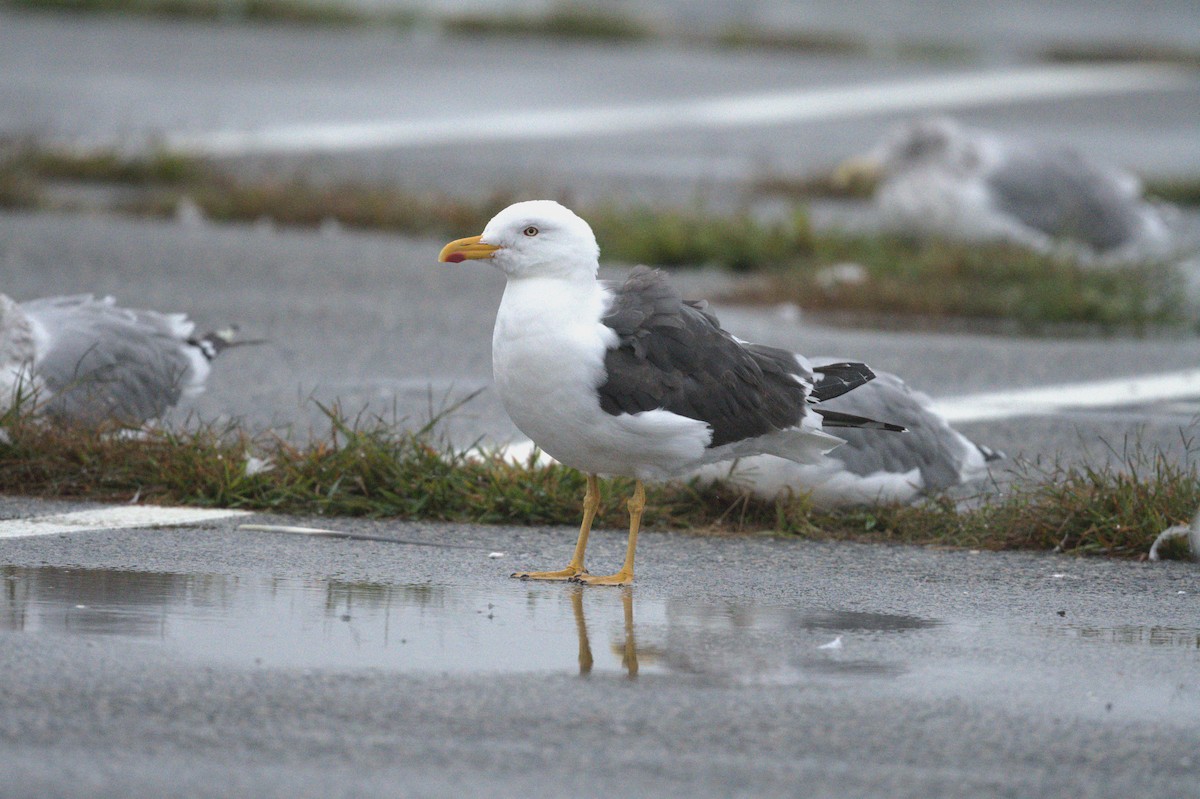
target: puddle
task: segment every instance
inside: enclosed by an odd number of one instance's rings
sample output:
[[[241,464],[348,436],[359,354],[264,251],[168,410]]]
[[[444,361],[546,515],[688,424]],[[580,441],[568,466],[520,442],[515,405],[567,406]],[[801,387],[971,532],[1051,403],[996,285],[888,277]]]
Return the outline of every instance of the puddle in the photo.
[[[193,660],[268,667],[374,668],[413,673],[495,674],[500,673],[675,673],[754,683],[796,683],[823,677],[893,677],[904,672],[898,661],[879,656],[885,640],[937,626],[938,622],[909,616],[728,604],[706,606],[684,601],[637,600],[636,589],[608,590],[559,585],[510,582],[485,588],[363,583],[287,578],[270,579],[103,570],[4,567],[0,569],[0,630],[37,634],[115,637],[161,647],[172,655]],[[840,635],[844,646],[820,649]]]
[[[1064,624],[1060,626],[1038,626],[1045,634],[1072,638],[1105,644],[1192,649],[1200,649],[1200,628],[1186,628],[1152,625],[1122,625],[1105,627]]]

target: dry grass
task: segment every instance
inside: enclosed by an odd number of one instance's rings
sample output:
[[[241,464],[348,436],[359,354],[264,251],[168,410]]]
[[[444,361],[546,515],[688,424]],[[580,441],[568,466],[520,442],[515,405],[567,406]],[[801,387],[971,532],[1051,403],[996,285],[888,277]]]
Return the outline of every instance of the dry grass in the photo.
[[[745,211],[714,212],[701,207],[666,209],[605,203],[577,210],[591,222],[607,260],[677,267],[715,266],[767,276],[750,289],[729,299],[775,303],[791,301],[809,310],[895,319],[999,320],[1027,333],[1073,326],[1088,332],[1143,333],[1161,328],[1185,329],[1194,324],[1180,277],[1167,266],[1151,264],[1120,270],[1089,269],[1063,257],[1040,255],[1015,246],[908,240],[894,236],[860,236],[813,232],[802,202],[795,205],[790,216],[765,221]],[[206,161],[163,152],[135,159],[108,152],[75,154],[24,145],[0,149],[0,205],[44,207],[44,186],[75,182],[101,183],[125,188],[110,201],[112,209],[137,215],[172,216],[184,201],[197,207],[209,219],[223,222],[269,220],[281,225],[315,227],[331,220],[347,227],[457,237],[480,229],[498,209],[520,198],[516,193],[499,193],[482,200],[469,200],[382,184],[316,182],[302,178],[244,177]],[[860,264],[860,280],[831,279],[829,267],[847,263]]]
[[[597,10],[572,4],[560,4],[541,14],[464,14],[447,17],[442,22],[443,28],[453,33],[476,36],[493,35],[537,36],[558,39],[586,39],[606,41],[625,41],[649,38],[655,33],[650,27],[627,15]]]
[[[436,421],[417,429],[404,429],[377,419],[349,419],[328,407],[328,431],[301,444],[232,427],[126,434],[112,428],[97,430],[47,425],[17,408],[0,418],[7,435],[0,442],[0,492],[46,497],[115,501],[140,501],[241,508],[281,513],[338,515],[504,524],[577,524],[584,482],[579,472],[560,466],[541,468],[494,456],[470,457],[451,449],[435,434]],[[803,495],[765,502],[722,486],[707,488],[676,484],[650,487],[646,527],[726,533],[772,532],[818,539],[915,544],[988,549],[1028,549],[1130,557],[1143,555],[1162,528],[1188,520],[1200,502],[1200,478],[1190,453],[1182,462],[1133,444],[1122,454],[1121,466],[1018,465],[1012,489],[984,494],[965,511],[945,497],[919,505],[817,512]],[[624,501],[633,490],[630,480],[603,480],[600,525],[619,528],[626,524]],[[249,455],[268,460],[272,467],[262,472],[246,468]]]
[[[1070,324],[1105,332],[1145,332],[1161,327],[1179,327],[1191,323],[1181,280],[1175,271],[1163,265],[1146,264],[1136,269],[1108,270],[1088,269],[1068,259],[1034,253],[1014,245],[957,243],[943,240],[916,240],[893,236],[861,236],[828,234],[813,238],[813,249],[783,268],[771,270],[768,282],[750,287],[733,299],[769,302],[791,299],[811,310],[860,312],[880,317],[885,315],[960,319],[1009,320],[1028,333]],[[853,263],[861,267],[854,280],[840,281],[828,270],[829,265]]]
[[[1151,179],[1146,181],[1146,194],[1151,197],[1178,205],[1193,206],[1200,206],[1200,176],[1180,176],[1182,177]]]
[[[67,12],[74,13],[129,14],[178,19],[209,20],[244,20],[274,23],[337,26],[368,23],[377,24],[383,23],[409,25],[414,23],[416,18],[411,14],[367,14],[333,2],[305,2],[301,0],[239,0],[232,2],[225,0],[3,0],[3,5],[25,10]]]
[[[1041,60],[1053,63],[1156,63],[1171,64],[1194,68],[1200,65],[1200,51],[1196,50],[1146,42],[1115,42],[1063,43],[1047,47],[1037,54]]]

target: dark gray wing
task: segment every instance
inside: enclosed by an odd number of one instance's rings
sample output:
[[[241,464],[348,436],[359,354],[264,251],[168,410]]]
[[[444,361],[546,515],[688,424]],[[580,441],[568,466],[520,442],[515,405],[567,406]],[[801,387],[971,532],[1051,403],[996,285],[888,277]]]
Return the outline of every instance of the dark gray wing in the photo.
[[[836,434],[847,442],[830,455],[843,462],[846,469],[855,474],[866,476],[882,470],[900,474],[919,468],[927,491],[937,491],[962,483],[962,470],[973,446],[988,461],[1001,456],[991,450],[975,445],[949,426],[945,419],[933,410],[931,400],[925,395],[912,389],[894,374],[877,371],[873,381],[822,406],[853,414],[885,419],[905,426],[908,432],[903,435],[880,435],[869,430],[838,429]],[[817,361],[812,368],[821,369]]]
[[[35,371],[54,395],[45,409],[50,415],[91,424],[108,419],[137,424],[159,416],[176,403],[193,377],[194,363],[187,338],[192,326],[181,316],[119,308],[108,299],[100,300],[88,295],[40,299],[21,304],[22,310],[47,333],[47,345],[35,364]]]
[[[840,396],[874,379],[873,371],[863,363],[853,362],[839,362],[837,363],[824,364],[818,369],[814,368],[816,379],[811,394],[811,399],[820,402]]]
[[[1078,152],[1069,148],[1034,149],[1030,147],[1006,150],[1004,159],[986,178],[996,209],[1010,215],[1026,225],[1054,237],[1065,237],[1086,243],[1098,251],[1119,247],[1132,239],[1138,232],[1137,198],[1130,195],[1127,183],[1118,175],[1090,163]]]
[[[812,376],[789,351],[739,342],[720,327],[717,318],[700,303],[685,303],[660,271],[638,266],[625,283],[614,289],[612,304],[602,322],[616,332],[619,345],[608,350],[605,357],[606,381],[598,388],[602,410],[614,415],[660,409],[709,423],[713,431],[711,447],[758,436],[797,425],[805,413]]]
[[[873,419],[859,415],[847,413],[829,408],[820,407],[812,409],[822,417],[822,423],[824,428],[852,428],[882,430],[893,432],[908,432],[904,426]]]

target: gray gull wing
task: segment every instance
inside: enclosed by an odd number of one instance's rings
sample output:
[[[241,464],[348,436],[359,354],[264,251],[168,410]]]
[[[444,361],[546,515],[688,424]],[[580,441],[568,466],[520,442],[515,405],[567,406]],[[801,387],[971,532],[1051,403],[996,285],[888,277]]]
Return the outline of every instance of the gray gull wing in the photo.
[[[944,418],[934,410],[932,400],[926,395],[912,389],[895,374],[877,371],[874,381],[856,390],[829,402],[829,406],[840,411],[872,417],[883,417],[905,426],[909,430],[904,436],[879,436],[852,429],[838,429],[838,436],[847,441],[829,456],[842,462],[848,471],[863,476],[884,472],[903,474],[918,468],[927,492],[950,488],[974,477],[981,463],[1003,457],[991,449],[977,445],[952,428]],[[819,362],[814,361],[814,369],[820,369]]]
[[[1082,241],[1098,251],[1108,250],[1127,244],[1139,234],[1141,227],[1140,198],[1129,193],[1129,179],[1091,164],[1075,149],[1063,147],[1040,149],[1010,146],[1005,148],[1000,160],[985,178],[994,207],[1032,228],[1054,237],[1065,237]]]
[[[43,298],[20,305],[33,324],[38,343],[34,370],[51,394],[44,411],[54,417],[92,424],[109,418],[137,424],[162,415],[182,397],[199,392],[208,373],[208,360],[215,351],[210,343],[207,351],[191,336],[195,326],[182,315],[118,307],[111,298],[98,299],[89,295]]]
[[[847,442],[828,454],[823,464],[800,464],[767,455],[744,456],[731,465],[709,464],[690,473],[703,484],[724,480],[770,500],[785,492],[807,493],[815,506],[824,508],[881,503],[910,502],[923,496],[986,477],[989,463],[1005,456],[973,442],[949,426],[927,396],[908,387],[898,376],[878,371],[873,381],[826,404],[842,413],[884,417],[904,424],[908,432],[903,436],[881,435],[854,429],[837,429],[837,436]],[[820,371],[826,359],[813,359],[813,371]]]
[[[709,448],[754,438],[799,425],[809,403],[842,394],[867,384],[874,374],[862,363],[837,363],[818,379],[802,359],[783,349],[739,341],[725,331],[705,303],[684,301],[659,270],[637,266],[626,281],[612,290],[612,301],[602,322],[617,334],[618,343],[605,354],[606,381],[598,388],[601,409],[614,415],[661,409],[708,423],[713,432]],[[897,426],[841,413],[835,426],[901,430]]]
[[[602,322],[617,334],[618,345],[608,350],[605,357],[606,380],[598,389],[602,410],[614,415],[660,409],[709,423],[713,433],[710,448],[797,426],[806,412],[807,400],[813,384],[813,376],[789,351],[739,342],[720,327],[715,315],[699,304],[686,303],[659,271],[639,266],[613,293],[612,304]]]

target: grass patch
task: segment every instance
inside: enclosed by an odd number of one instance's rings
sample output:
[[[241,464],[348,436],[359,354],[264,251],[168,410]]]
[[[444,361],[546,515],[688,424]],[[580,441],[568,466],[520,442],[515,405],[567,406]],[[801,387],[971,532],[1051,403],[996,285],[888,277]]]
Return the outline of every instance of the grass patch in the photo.
[[[344,25],[359,24],[367,20],[364,14],[347,7],[330,3],[300,2],[292,0],[185,0],[4,0],[3,4],[17,9],[30,10],[87,13],[129,14],[178,19],[211,20],[244,20],[316,25]],[[388,22],[413,21],[412,15],[389,15]],[[371,21],[382,22],[382,17],[372,16]]]
[[[879,320],[944,318],[1005,321],[1028,333],[1052,326],[1079,325],[1088,331],[1144,333],[1158,328],[1184,328],[1195,323],[1179,276],[1165,264],[1106,270],[1085,268],[1064,257],[1041,255],[1013,245],[987,245],[813,232],[802,204],[782,219],[764,220],[744,211],[716,213],[701,207],[667,210],[607,203],[577,210],[594,226],[606,260],[677,267],[716,266],[765,277],[730,300],[775,303],[791,300],[810,310],[873,316]],[[106,152],[81,154],[17,147],[0,160],[0,202],[11,207],[46,207],[45,188],[75,181],[134,188],[104,199],[114,211],[169,217],[185,202],[197,207],[208,219],[223,222],[270,220],[281,225],[314,227],[331,220],[348,227],[457,238],[479,231],[497,210],[522,197],[514,193],[498,193],[481,201],[408,191],[389,185],[319,183],[300,178],[247,178],[203,160],[163,152],[142,158],[129,158]],[[831,267],[857,264],[849,274]]]
[[[744,26],[731,26],[711,36],[710,41],[719,47],[735,49],[768,50],[790,50],[816,54],[847,55],[861,55],[870,52],[869,42],[861,36],[844,33],[813,31],[770,31]]]
[[[1179,205],[1192,206],[1200,206],[1200,176],[1183,177],[1145,180],[1145,191],[1148,196]]]
[[[21,148],[0,165],[0,176],[11,175],[30,183],[41,180],[109,183],[147,189],[133,199],[119,199],[119,211],[169,217],[186,197],[210,219],[224,222],[251,221],[268,218],[281,225],[315,227],[330,219],[349,227],[399,232],[460,236],[481,230],[497,210],[519,199],[515,194],[499,193],[480,201],[459,200],[434,193],[413,193],[393,186],[356,183],[319,183],[299,178],[247,180],[202,160],[161,152],[145,158],[131,158],[108,152],[78,153]],[[717,215],[701,209],[660,211],[607,204],[580,210],[594,228],[609,260],[649,263],[666,266],[716,265],[745,272],[785,260],[810,247],[812,235],[803,212],[783,222],[761,222],[746,214]]]
[[[718,266],[741,272],[759,271],[775,264],[785,263],[813,247],[814,238],[805,213],[796,211],[789,219],[771,222],[761,221],[744,212],[717,216],[702,210],[652,210],[648,208],[604,206],[596,209],[583,211],[596,233],[606,259],[674,267]]]
[[[1077,324],[1098,327],[1104,332],[1125,331],[1146,332],[1157,327],[1180,326],[1189,316],[1180,277],[1168,267],[1148,265],[1135,269],[1091,270],[1064,258],[1038,254],[1013,245],[960,243],[941,240],[918,240],[901,237],[827,234],[813,238],[813,248],[784,269],[771,270],[767,282],[748,288],[734,299],[775,303],[791,299],[814,311],[855,311],[877,316],[902,314],[911,316],[1009,320],[1032,332],[1045,325]],[[850,279],[841,279],[830,265],[857,264]]]
[[[137,214],[168,216],[173,214],[183,198],[189,199],[211,220],[219,222],[253,221],[266,218],[285,226],[314,227],[331,220],[348,227],[416,234],[467,235],[461,231],[480,231],[496,210],[515,201],[509,195],[497,194],[484,201],[465,201],[434,193],[415,193],[399,191],[391,187],[356,184],[320,184],[301,179],[266,179],[248,183],[229,176],[219,176],[173,190],[154,191],[125,202],[121,210]]]
[[[466,35],[537,36],[550,38],[587,39],[606,41],[626,41],[646,39],[654,36],[654,31],[633,17],[569,4],[553,7],[544,14],[514,14],[494,15],[466,14],[447,17],[441,23],[444,30],[452,33]]]
[[[511,36],[603,42],[651,41],[699,47],[835,56],[846,55],[928,62],[967,61],[976,55],[970,47],[952,43],[927,40],[902,41],[882,47],[852,32],[806,30],[784,31],[737,25],[711,30],[678,31],[674,26],[649,23],[637,15],[615,10],[598,10],[582,3],[563,0],[543,12],[507,13],[450,13],[366,10],[320,0],[0,0],[0,7],[66,13],[119,14],[201,21],[247,21],[288,24],[412,28],[420,26],[462,36]]]
[[[836,179],[831,172],[800,176],[765,175],[754,180],[749,188],[751,192],[758,195],[783,197],[799,201],[818,199],[839,199],[870,200],[874,195],[878,182],[864,176],[855,176],[849,181]],[[1146,196],[1175,204],[1190,206],[1200,205],[1200,176],[1185,176],[1165,178],[1151,178],[1143,180]]]
[[[759,177],[752,182],[750,190],[753,194],[765,196],[778,196],[800,201],[815,199],[842,199],[867,200],[873,197],[878,182],[857,175],[851,180],[838,179],[831,172],[802,176],[782,176],[776,175]]]
[[[815,55],[890,58],[906,61],[945,62],[970,60],[976,56],[972,48],[963,45],[929,40],[903,40],[888,44],[873,42],[859,34],[850,32],[807,30],[770,30],[742,25],[734,25],[714,32],[686,35],[682,38],[689,42],[717,48],[756,51],[782,51]]]
[[[462,522],[577,525],[585,482],[579,472],[560,466],[540,468],[495,457],[469,458],[440,443],[431,425],[409,431],[376,419],[347,419],[331,407],[328,431],[301,446],[272,436],[254,436],[235,428],[151,432],[139,437],[114,435],[112,431],[55,427],[11,411],[4,420],[7,436],[0,443],[0,491],[45,497],[218,506],[274,512]],[[1200,500],[1200,478],[1194,465],[1182,465],[1160,454],[1144,454],[1135,449],[1120,466],[1028,468],[1007,494],[986,496],[972,509],[960,510],[946,497],[920,505],[817,512],[803,496],[762,501],[721,486],[704,489],[680,484],[651,486],[645,521],[646,528],[748,533],[770,531],[813,539],[866,541],[993,549],[1023,549],[1131,557],[1144,555],[1161,529],[1190,518]],[[603,480],[599,525],[620,528],[626,524],[624,503],[632,490],[631,480]],[[271,469],[256,472],[246,467],[248,453],[270,460]]]
[[[1102,42],[1098,43],[1062,43],[1045,48],[1037,54],[1041,60],[1053,63],[1127,63],[1150,62],[1179,65],[1186,67],[1200,67],[1200,51],[1151,43],[1123,42]]]
[[[933,62],[967,62],[977,58],[977,53],[971,46],[947,41],[927,40],[908,40],[899,42],[895,47],[895,55],[902,60]]]
[[[110,151],[81,154],[58,150],[31,149],[16,155],[14,159],[17,170],[45,179],[97,183],[116,183],[134,186],[174,185],[202,181],[208,168],[196,159],[161,151],[145,157],[126,157]]]
[[[18,173],[0,173],[0,209],[17,209],[37,207],[43,204],[45,199],[39,183],[34,179],[26,175]]]

